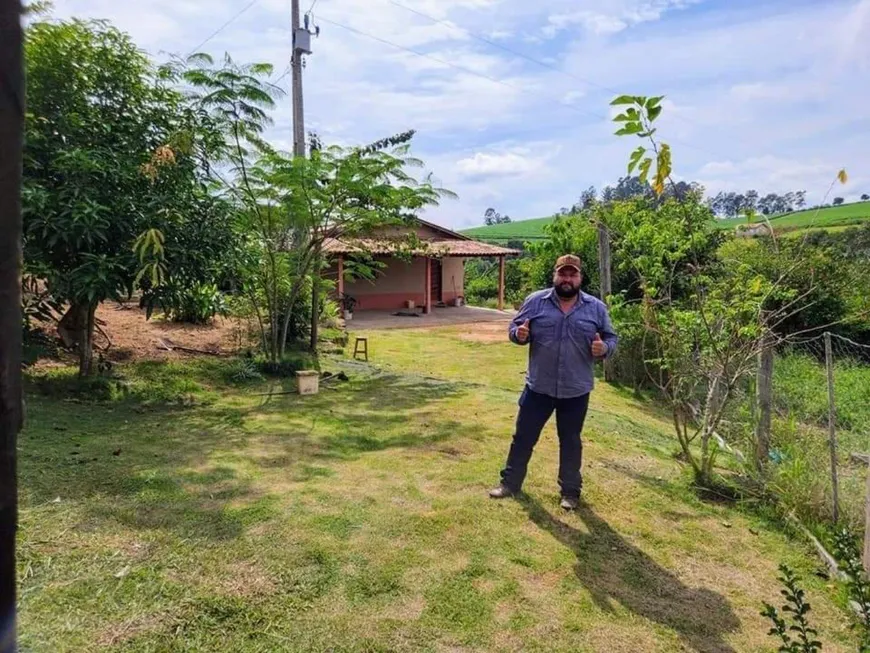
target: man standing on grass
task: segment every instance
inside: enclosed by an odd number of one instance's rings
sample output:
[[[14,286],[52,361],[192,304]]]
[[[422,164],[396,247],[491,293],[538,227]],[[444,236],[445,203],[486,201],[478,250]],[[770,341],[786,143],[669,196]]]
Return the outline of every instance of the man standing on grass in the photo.
[[[515,432],[505,467],[501,473],[501,484],[490,492],[491,498],[500,499],[512,496],[521,490],[531,456],[543,428],[555,410],[560,449],[559,482],[562,497],[561,508],[572,511],[578,506],[582,483],[581,471],[582,453],[581,433],[588,408],[590,393],[594,386],[594,361],[612,356],[618,343],[605,303],[581,291],[581,261],[577,256],[565,255],[556,261],[552,288],[536,292],[527,298],[509,328],[509,340],[520,345],[530,344],[529,360],[526,386],[520,398]]]

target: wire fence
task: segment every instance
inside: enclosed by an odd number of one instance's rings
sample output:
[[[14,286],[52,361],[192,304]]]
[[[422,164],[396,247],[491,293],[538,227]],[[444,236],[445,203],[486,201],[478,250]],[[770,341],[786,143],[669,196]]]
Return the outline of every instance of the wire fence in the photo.
[[[847,524],[859,532],[864,529],[868,482],[867,462],[870,457],[870,347],[835,334],[824,335],[790,344],[778,351],[774,359],[771,399],[772,413],[770,441],[770,490],[802,519],[811,522]]]

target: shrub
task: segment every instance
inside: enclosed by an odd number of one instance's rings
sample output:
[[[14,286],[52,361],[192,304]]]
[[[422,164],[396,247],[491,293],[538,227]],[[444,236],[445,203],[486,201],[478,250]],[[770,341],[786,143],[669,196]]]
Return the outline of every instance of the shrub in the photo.
[[[181,322],[195,324],[204,324],[209,322],[217,315],[227,315],[228,309],[224,295],[215,284],[202,284],[198,283],[188,287],[168,286],[144,293],[140,305],[145,308],[149,319],[155,307],[160,308],[168,318],[175,322]]]
[[[290,377],[295,376],[296,372],[306,370],[320,370],[320,366],[319,359],[314,355],[308,352],[288,352],[282,359],[276,362],[272,362],[266,359],[258,359],[257,366],[262,373],[279,377]]]

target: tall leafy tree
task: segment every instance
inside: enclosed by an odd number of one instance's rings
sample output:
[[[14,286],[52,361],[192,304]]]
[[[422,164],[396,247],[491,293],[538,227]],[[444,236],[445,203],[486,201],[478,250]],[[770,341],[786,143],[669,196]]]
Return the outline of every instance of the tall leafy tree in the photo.
[[[165,208],[165,198],[154,193],[153,174],[157,169],[175,164],[177,156],[170,144],[178,127],[174,110],[180,96],[157,82],[154,69],[128,36],[104,22],[75,20],[67,22],[37,22],[29,27],[26,37],[28,111],[26,117],[26,146],[24,156],[24,208],[25,258],[28,272],[44,279],[52,295],[69,306],[59,328],[70,344],[79,345],[81,375],[93,372],[93,338],[96,307],[103,301],[130,295],[141,265],[132,249],[138,236],[152,226],[156,213]]]
[[[309,157],[294,157],[275,150],[262,137],[271,120],[270,112],[282,91],[268,80],[274,71],[268,64],[240,64],[227,57],[219,63],[200,56],[177,66],[178,77],[189,86],[190,96],[223,133],[221,164],[210,171],[236,210],[246,253],[242,279],[244,291],[258,319],[264,352],[273,363],[284,355],[292,320],[303,291],[313,281],[312,310],[316,311],[319,279],[326,242],[330,239],[358,240],[386,225],[402,224],[446,194],[428,177],[418,182],[406,170],[423,164],[407,155],[413,132],[396,135],[359,148],[324,147],[316,137]],[[312,347],[316,338],[316,329],[312,329]]]

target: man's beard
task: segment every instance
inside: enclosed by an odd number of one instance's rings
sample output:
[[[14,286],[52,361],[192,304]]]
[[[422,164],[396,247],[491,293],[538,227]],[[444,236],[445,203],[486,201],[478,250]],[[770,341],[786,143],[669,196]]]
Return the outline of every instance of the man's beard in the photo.
[[[565,284],[560,284],[555,286],[555,290],[557,294],[560,298],[568,299],[573,298],[577,296],[579,292],[579,288],[567,283]]]

